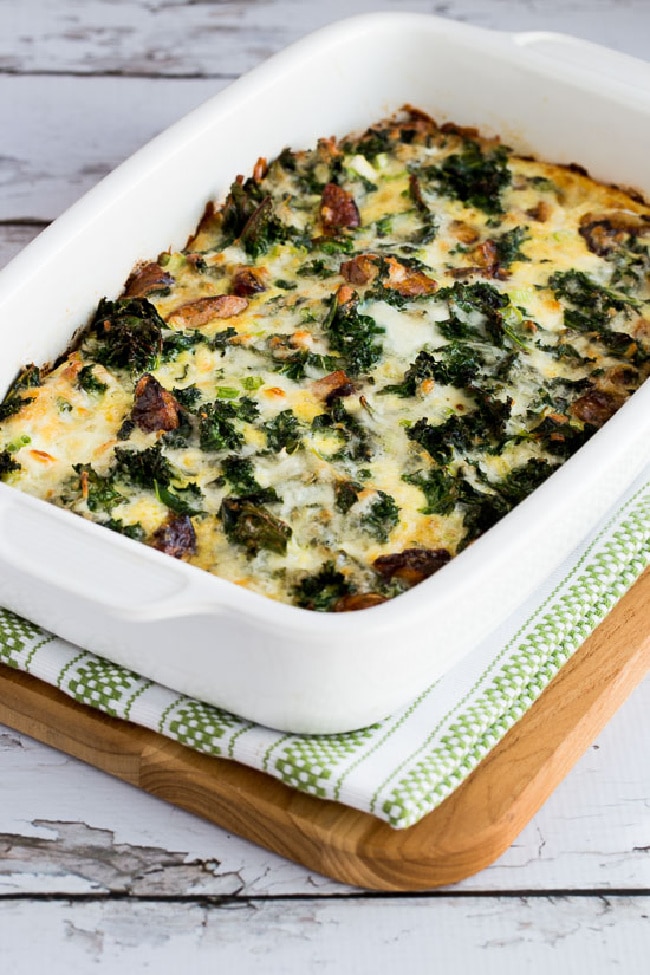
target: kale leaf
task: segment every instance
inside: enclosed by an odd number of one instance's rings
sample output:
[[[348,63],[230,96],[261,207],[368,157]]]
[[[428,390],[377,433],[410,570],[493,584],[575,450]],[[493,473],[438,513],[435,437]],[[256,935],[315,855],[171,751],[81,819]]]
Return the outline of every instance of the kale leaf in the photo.
[[[165,326],[154,305],[145,298],[121,299],[113,301],[104,298],[100,300],[99,304],[90,326],[90,331],[96,335],[99,345],[96,355],[97,360],[109,368],[122,368],[134,372],[143,372],[154,368],[163,348],[162,334]]]
[[[0,451],[0,480],[5,480],[7,476],[11,473],[21,469],[21,465],[13,459],[9,450],[5,448]]]
[[[426,507],[419,509],[421,513],[446,515],[452,512],[458,499],[458,479],[448,473],[442,468],[432,468],[425,472],[421,470],[413,473],[402,475],[402,480],[421,489],[426,499]]]
[[[287,229],[275,215],[271,196],[265,193],[258,182],[250,178],[245,181],[240,177],[231,186],[222,211],[222,227],[225,234],[231,241],[238,240],[248,255],[254,259],[265,253],[273,243],[287,240]]]
[[[116,479],[114,473],[103,475],[98,474],[90,464],[79,463],[72,466],[74,470],[79,476],[82,494],[90,511],[94,512],[99,511],[110,513],[114,507],[126,500],[115,483]]]
[[[466,140],[460,153],[447,156],[440,166],[426,167],[425,174],[437,182],[439,190],[445,195],[481,210],[489,214],[499,214],[503,212],[501,197],[501,191],[511,184],[512,176],[507,164],[508,156],[507,150],[502,146],[498,146],[492,150],[484,152],[479,143],[472,140]]]
[[[98,380],[94,373],[94,368],[93,364],[87,364],[78,372],[76,380],[77,386],[81,389],[89,393],[96,393],[100,394],[104,392],[108,389],[108,385]]]
[[[376,340],[378,335],[383,334],[384,328],[377,325],[372,317],[358,313],[356,300],[351,300],[341,305],[335,292],[330,300],[330,308],[323,325],[324,330],[328,335],[330,348],[344,357],[346,362],[346,371],[352,376],[356,376],[369,370],[382,357],[382,345]]]
[[[367,431],[358,419],[347,410],[341,400],[337,398],[332,403],[327,413],[317,415],[312,421],[312,430],[327,429],[333,429],[340,433],[344,441],[344,446],[335,454],[334,459],[346,459],[354,461],[369,461],[372,456],[372,450]]]
[[[297,606],[312,610],[324,612],[331,611],[339,600],[352,592],[352,588],[341,571],[336,570],[334,563],[330,561],[325,563],[317,573],[306,577],[293,587],[293,592]]]
[[[627,314],[638,306],[638,302],[628,296],[614,291],[593,281],[585,272],[574,269],[562,272],[555,272],[548,278],[548,285],[553,291],[556,297],[564,300],[570,307],[565,307],[564,322],[566,327],[581,332],[608,332],[613,314],[622,313]]]
[[[335,500],[335,508],[345,515],[357,501],[362,487],[358,483],[351,481],[337,481],[334,486]]]
[[[201,407],[199,413],[199,435],[201,450],[209,451],[233,450],[243,445],[244,438],[234,425],[233,420],[237,419],[247,422],[252,422],[259,414],[259,408],[253,399],[243,395],[237,402],[226,400],[219,400]]]
[[[169,487],[161,483],[156,482],[154,486],[156,497],[172,511],[180,515],[195,515],[201,513],[203,509],[202,504],[203,494],[197,483],[191,482],[182,488],[175,486]]]
[[[476,410],[465,414],[453,414],[441,424],[431,425],[426,417],[422,418],[406,431],[408,438],[425,449],[435,461],[444,465],[452,459],[454,450],[465,454],[481,447],[495,453],[501,448],[507,438],[506,429],[512,406],[512,400],[501,401],[480,390],[473,390],[477,400]]]
[[[118,477],[141,487],[155,489],[156,485],[167,486],[172,479],[175,473],[172,466],[162,452],[162,446],[160,442],[155,445],[139,451],[115,447],[115,471]]]
[[[274,516],[261,505],[257,505],[245,499],[225,498],[222,502],[219,513],[226,534],[232,543],[244,547],[249,558],[263,549],[279,554],[285,554],[288,540],[291,536],[292,530],[287,524]]]
[[[423,350],[418,354],[414,362],[405,373],[400,383],[387,385],[379,391],[380,395],[391,393],[404,397],[415,396],[420,384],[427,379],[432,379],[442,384],[462,388],[467,386],[478,376],[485,361],[477,350],[466,344],[458,342],[451,342],[447,345],[437,350],[438,357],[430,352]]]
[[[371,504],[366,512],[361,516],[360,523],[363,528],[379,542],[387,542],[392,529],[398,524],[400,510],[392,497],[383,491],[377,490],[377,497]]]
[[[22,391],[41,386],[40,372],[37,366],[30,365],[19,371],[13,380],[0,406],[0,420],[4,420],[18,413],[22,407],[33,400],[34,396],[24,396]]]
[[[281,500],[273,487],[262,487],[255,478],[253,462],[248,458],[244,458],[234,455],[223,459],[222,466],[224,475],[237,497],[258,504],[276,502]]]
[[[288,454],[292,454],[302,446],[301,426],[297,418],[291,409],[285,409],[262,425],[267,437],[267,446],[271,451],[276,452],[285,449]]]

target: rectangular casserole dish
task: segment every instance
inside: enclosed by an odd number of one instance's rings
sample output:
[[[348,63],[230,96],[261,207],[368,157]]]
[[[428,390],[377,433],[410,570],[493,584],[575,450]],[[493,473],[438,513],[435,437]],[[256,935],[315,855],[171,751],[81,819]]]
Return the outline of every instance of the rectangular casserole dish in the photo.
[[[650,387],[646,384],[586,445],[530,497],[435,576],[392,601],[355,614],[318,614],[268,600],[0,484],[0,603],[72,641],[159,682],[272,727],[302,733],[341,732],[372,723],[408,702],[461,658],[524,600],[593,526],[650,458]],[[249,173],[257,157],[314,144],[319,136],[357,130],[410,102],[442,121],[477,127],[486,135],[497,133],[514,148],[556,163],[580,162],[595,178],[632,186],[650,195],[650,66],[561,35],[496,33],[421,15],[382,14],[359,17],[319,31],[258,68],[153,141],[87,195],[12,262],[0,276],[1,341],[0,386],[4,391],[22,363],[53,361],[103,296],[117,296],[133,264],[170,246],[182,247],[209,198],[222,198],[236,173]]]

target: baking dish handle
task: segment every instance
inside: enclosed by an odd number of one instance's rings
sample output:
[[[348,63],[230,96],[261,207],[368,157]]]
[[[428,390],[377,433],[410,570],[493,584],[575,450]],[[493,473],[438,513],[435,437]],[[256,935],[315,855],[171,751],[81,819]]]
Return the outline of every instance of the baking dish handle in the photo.
[[[197,613],[214,615],[221,610],[213,589],[207,583],[217,581],[209,577],[203,580],[200,573],[194,578],[181,566],[166,557],[159,557],[149,549],[119,536],[97,537],[98,526],[38,500],[20,494],[5,485],[0,485],[0,600],[37,621],[39,600],[52,600],[58,593],[62,611],[67,604],[72,615],[80,600],[87,610],[93,607],[100,615],[131,622],[159,621]]]
[[[573,74],[589,74],[608,83],[612,82],[633,90],[637,93],[650,91],[650,65],[644,61],[591,42],[560,33],[539,31],[514,33],[509,36],[517,47],[525,49],[527,58],[535,57],[547,66],[551,64],[562,67]]]

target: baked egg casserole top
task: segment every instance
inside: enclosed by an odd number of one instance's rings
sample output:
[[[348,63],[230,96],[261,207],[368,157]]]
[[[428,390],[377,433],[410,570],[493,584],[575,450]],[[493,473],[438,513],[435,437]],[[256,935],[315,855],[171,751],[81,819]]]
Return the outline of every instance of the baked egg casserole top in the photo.
[[[635,194],[598,183],[577,167],[562,167],[518,156],[494,139],[451,125],[440,125],[413,108],[358,134],[323,140],[314,148],[258,160],[250,177],[237,177],[222,205],[210,204],[184,250],[138,264],[117,300],[104,299],[72,348],[50,370],[29,366],[18,374],[0,407],[0,477],[17,488],[271,598],[321,612],[364,609],[389,599],[438,571],[538,486],[615,412],[648,375],[650,359],[650,208]]]

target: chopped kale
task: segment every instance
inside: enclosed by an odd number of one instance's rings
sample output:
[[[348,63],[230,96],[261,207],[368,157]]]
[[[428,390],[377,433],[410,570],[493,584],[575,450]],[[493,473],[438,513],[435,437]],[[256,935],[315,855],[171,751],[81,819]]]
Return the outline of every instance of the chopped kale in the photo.
[[[5,480],[8,475],[21,469],[21,465],[13,459],[9,450],[5,448],[0,451],[0,480]]]
[[[421,489],[426,499],[426,506],[418,510],[425,514],[438,514],[445,515],[451,513],[455,507],[458,496],[458,479],[449,474],[442,468],[432,468],[425,472],[421,470],[411,474],[402,475],[402,480]]]
[[[377,497],[361,517],[360,523],[363,528],[379,542],[387,542],[391,532],[398,523],[400,510],[392,497],[383,491],[377,490]]]
[[[143,527],[140,523],[126,524],[121,520],[112,518],[107,521],[99,522],[105,527],[117,533],[125,536],[139,542],[145,541],[145,531]]]
[[[224,459],[222,463],[223,474],[230,485],[236,497],[258,504],[277,502],[280,498],[273,487],[262,487],[255,478],[252,459],[235,456],[231,456]]]
[[[271,451],[276,452],[285,449],[288,454],[292,454],[302,446],[301,427],[297,417],[290,408],[281,412],[262,425],[267,437],[267,446]]]
[[[558,457],[567,458],[573,455],[596,431],[598,427],[588,424],[578,426],[566,421],[565,417],[554,415],[546,415],[543,420],[532,430],[532,435],[543,447],[549,453]]]
[[[336,237],[320,237],[312,242],[312,246],[317,249],[328,255],[341,254],[351,254],[354,250],[354,242],[351,237],[341,236]]]
[[[136,427],[135,422],[128,415],[122,423],[116,434],[117,440],[122,441],[128,440]]]
[[[466,481],[462,481],[459,499],[463,516],[465,532],[461,547],[465,547],[471,542],[483,534],[501,519],[512,507],[498,494],[479,491]]]
[[[501,197],[501,191],[511,184],[512,176],[507,164],[508,156],[507,150],[502,146],[498,146],[492,150],[484,153],[479,143],[472,140],[466,140],[460,153],[447,156],[440,166],[427,167],[425,173],[436,182],[441,193],[490,214],[499,214],[503,212]]]
[[[22,396],[23,391],[28,389],[37,387],[41,385],[40,372],[37,366],[29,365],[20,371],[13,380],[0,406],[0,421],[18,413],[22,407],[33,400],[34,396]]]
[[[140,451],[117,447],[115,451],[115,471],[118,477],[144,488],[155,488],[156,484],[167,486],[174,476],[174,470],[169,462],[162,452],[162,446],[160,442],[155,445]]]
[[[287,542],[293,532],[288,525],[274,516],[263,507],[246,500],[231,498],[226,498],[221,502],[220,517],[226,534],[232,543],[244,547],[248,556],[253,557],[263,549],[282,555],[286,554]]]
[[[344,357],[347,365],[346,371],[353,377],[369,370],[382,357],[382,345],[376,340],[378,335],[383,334],[384,329],[376,324],[372,317],[358,313],[357,302],[353,299],[341,306],[336,292],[331,298],[329,312],[323,324],[324,331],[328,334],[331,349]]]
[[[178,412],[178,418],[179,422],[177,427],[164,433],[161,438],[161,442],[165,445],[173,449],[179,449],[188,447],[194,435],[194,427],[189,415],[184,409]]]
[[[337,398],[332,403],[327,413],[317,415],[312,422],[312,430],[327,429],[332,429],[340,432],[345,445],[335,454],[333,459],[348,459],[356,462],[370,460],[372,456],[372,450],[367,431],[359,420],[346,409],[341,400]]]
[[[378,155],[390,151],[392,144],[390,132],[386,129],[383,129],[371,127],[362,135],[356,143],[346,144],[344,148],[346,152],[359,154],[365,157],[370,162],[374,161]]]
[[[79,388],[89,393],[96,393],[100,394],[104,392],[108,389],[108,385],[98,380],[94,373],[94,366],[91,364],[86,364],[78,373],[76,381]]]
[[[408,438],[422,447],[440,464],[446,464],[451,460],[454,450],[465,455],[479,448],[486,449],[490,452],[497,452],[507,439],[506,428],[512,405],[511,399],[503,402],[481,391],[474,391],[477,398],[477,406],[474,411],[464,414],[453,414],[444,422],[435,426],[430,424],[425,416],[407,430]]]
[[[227,347],[238,334],[235,328],[228,326],[227,328],[217,333],[211,338],[211,346],[223,356],[225,355]]]
[[[326,612],[333,610],[339,600],[352,592],[352,588],[341,572],[336,569],[333,562],[326,562],[316,574],[306,577],[293,587],[293,595],[298,606],[315,611]]]
[[[464,525],[466,534],[463,540],[463,547],[481,535],[529,495],[554,472],[556,465],[534,458],[523,465],[514,469],[504,478],[496,482],[486,482],[487,491],[483,491],[463,479],[458,482],[460,486],[458,498],[463,516]]]
[[[212,403],[201,406],[198,412],[199,420],[199,435],[201,450],[208,451],[232,450],[243,445],[244,439],[232,421],[236,419],[246,422],[253,422],[259,414],[259,409],[255,401],[246,396],[242,396],[237,402],[226,400],[218,400]]]
[[[259,407],[253,398],[243,395],[234,406],[235,408],[235,415],[241,420],[247,422],[253,422],[259,415]]]
[[[504,314],[510,303],[508,296],[489,283],[480,281],[469,284],[456,281],[453,286],[440,289],[436,294],[436,300],[447,300],[452,317],[446,322],[439,322],[438,326],[443,336],[451,339],[460,338],[471,338],[486,339],[501,347],[509,332]],[[476,322],[477,314],[482,317]]]
[[[613,263],[612,283],[624,291],[630,288],[638,288],[643,283],[650,271],[650,246],[633,238],[628,241],[627,246],[615,248],[604,256]]]
[[[174,486],[169,486],[156,482],[154,486],[156,497],[172,511],[180,515],[195,515],[200,513],[203,509],[202,505],[203,495],[201,490],[196,483],[192,482],[181,488]]]
[[[241,433],[237,430],[232,421],[237,415],[237,411],[232,403],[225,401],[218,401],[201,407],[199,414],[199,435],[201,450],[209,451],[233,450],[243,445],[244,439]]]
[[[335,500],[335,508],[345,515],[351,509],[358,499],[361,487],[358,483],[351,481],[337,481],[334,486]]]
[[[284,279],[276,279],[273,283],[275,287],[279,288],[279,289],[288,291],[292,291],[296,290],[298,286],[296,282],[288,281]]]
[[[162,357],[163,361],[168,361],[175,358],[183,352],[204,341],[205,337],[197,330],[190,331],[166,331],[163,336],[162,347]]]
[[[605,332],[609,330],[612,316],[617,313],[623,313],[627,316],[631,310],[638,307],[638,302],[626,295],[614,291],[596,283],[584,272],[574,269],[563,272],[553,272],[548,281],[548,285],[553,291],[556,297],[562,299],[572,307],[565,308],[564,321],[566,327],[581,332]]]
[[[300,277],[311,277],[326,278],[334,275],[338,271],[329,267],[326,262],[321,259],[317,258],[304,263],[298,270],[296,274]]]
[[[202,394],[200,390],[193,383],[185,387],[181,388],[177,387],[173,388],[172,392],[176,400],[183,408],[189,412],[194,412],[200,402]]]
[[[288,231],[274,213],[272,199],[261,187],[259,183],[252,179],[243,180],[240,176],[231,186],[222,211],[222,227],[227,239],[231,241],[238,240],[249,256],[255,259],[266,252],[273,243],[286,240]]]
[[[380,394],[393,393],[402,397],[408,397],[416,395],[420,384],[427,379],[432,379],[442,384],[462,388],[467,386],[478,376],[485,361],[479,352],[470,346],[459,342],[452,342],[436,351],[439,357],[425,350],[420,352],[413,363],[405,373],[400,383],[388,385],[380,390]]]
[[[557,465],[553,465],[543,460],[533,458],[524,464],[515,468],[504,478],[497,482],[491,482],[490,487],[504,499],[506,503],[513,507],[518,504],[529,495],[553,473]]]
[[[325,372],[330,372],[337,368],[337,359],[332,356],[324,356],[319,354],[301,350],[282,360],[278,360],[277,371],[288,377],[295,382],[301,382],[305,377],[308,368]]]
[[[102,511],[110,514],[113,508],[126,500],[116,485],[116,479],[114,474],[100,475],[88,464],[79,463],[73,466],[74,471],[79,475],[82,494],[86,501],[88,509],[93,512]]]
[[[568,359],[576,360],[585,364],[597,361],[594,357],[583,356],[574,346],[569,343],[563,342],[559,342],[555,345],[550,345],[542,343],[537,343],[537,348],[550,354],[559,360]]]
[[[495,241],[497,262],[501,267],[506,268],[515,261],[529,261],[530,259],[521,250],[521,245],[531,238],[527,232],[527,228],[521,226],[517,226],[502,234],[493,240]]]
[[[165,326],[154,305],[145,298],[123,299],[111,301],[104,298],[100,301],[89,330],[96,335],[99,344],[96,354],[97,360],[107,367],[127,369],[132,372],[142,372],[153,369],[163,349],[162,333]]]

